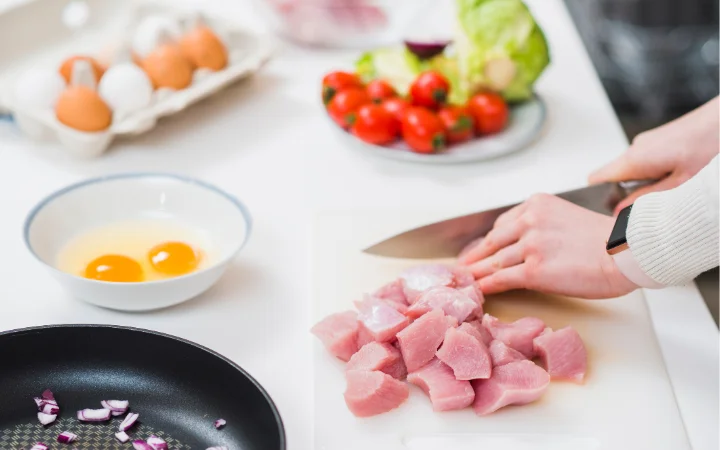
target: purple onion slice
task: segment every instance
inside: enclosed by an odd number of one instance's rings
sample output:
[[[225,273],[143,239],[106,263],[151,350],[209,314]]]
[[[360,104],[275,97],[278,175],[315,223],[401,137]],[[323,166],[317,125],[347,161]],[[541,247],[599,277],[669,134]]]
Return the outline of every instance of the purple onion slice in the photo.
[[[134,440],[132,443],[134,449],[137,450],[153,450],[153,449],[146,441],[140,440]]]
[[[123,413],[128,409],[129,405],[129,401],[125,400],[101,400],[101,404],[103,408],[108,409],[112,412],[116,412]]]
[[[126,443],[130,438],[125,432],[121,431],[122,432],[115,433],[115,437],[122,443]]]
[[[154,450],[168,450],[168,446],[166,442],[162,439],[154,435],[151,435],[147,440],[147,444]]]
[[[58,442],[67,444],[73,442],[77,437],[77,435],[73,433],[66,431],[64,431],[58,435],[57,440]]]
[[[215,446],[207,449],[205,450],[229,450],[228,447],[224,446]]]
[[[225,426],[227,422],[226,421],[225,419],[220,418],[216,420],[215,419],[214,425],[216,429],[219,429]]]
[[[38,419],[42,425],[48,425],[55,421],[57,417],[57,415],[53,414],[46,414],[42,412],[38,412],[37,415]]]
[[[47,389],[42,392],[41,397],[46,400],[50,400],[55,401],[55,398],[53,392],[49,389]]]
[[[78,420],[88,422],[93,422],[106,421],[110,419],[111,415],[111,411],[107,409],[84,409],[77,412],[77,416]]]
[[[60,411],[58,406],[47,403],[42,407],[42,408],[41,412],[49,415],[56,414]]]
[[[136,413],[129,413],[122,422],[119,427],[119,431],[126,431],[135,424],[140,414]]]
[[[120,416],[124,414],[128,411],[124,411],[120,412],[118,411],[111,411],[111,415],[114,416]]]
[[[452,42],[448,40],[426,41],[412,40],[406,40],[405,45],[407,49],[421,59],[429,59],[442,53],[447,46]]]
[[[44,399],[37,397],[35,397],[33,398],[38,408],[38,409],[42,409],[42,407],[46,404]]]
[[[48,446],[45,444],[41,442],[39,442],[35,444],[30,450],[48,450]]]

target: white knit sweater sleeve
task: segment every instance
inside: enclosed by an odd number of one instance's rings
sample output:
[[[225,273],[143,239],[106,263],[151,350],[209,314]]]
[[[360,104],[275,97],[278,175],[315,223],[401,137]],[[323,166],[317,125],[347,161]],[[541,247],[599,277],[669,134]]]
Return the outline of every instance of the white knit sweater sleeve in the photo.
[[[642,270],[655,281],[665,286],[685,284],[701,273],[718,265],[719,257],[719,183],[719,163],[717,156],[695,176],[680,186],[671,190],[644,195],[637,200],[631,210],[626,236],[630,251]]]

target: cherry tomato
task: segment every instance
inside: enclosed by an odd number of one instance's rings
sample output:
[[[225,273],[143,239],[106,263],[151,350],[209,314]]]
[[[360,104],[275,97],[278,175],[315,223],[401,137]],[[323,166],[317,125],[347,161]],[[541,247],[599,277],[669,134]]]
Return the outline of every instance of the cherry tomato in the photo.
[[[403,118],[402,125],[402,136],[406,143],[417,153],[431,153],[444,149],[446,142],[446,138],[443,124],[439,117],[431,111],[425,108],[419,107],[411,107],[406,112]]]
[[[336,93],[342,90],[350,88],[362,88],[363,84],[357,75],[351,73],[340,71],[336,71],[328,74],[322,79],[322,94],[323,102],[326,106],[330,102]]]
[[[340,126],[347,129],[354,121],[357,110],[364,105],[372,102],[365,90],[360,88],[349,88],[341,91],[334,95],[328,106],[328,111],[332,119]]]
[[[380,105],[371,104],[362,106],[358,111],[351,128],[351,133],[364,141],[373,144],[382,145],[390,143],[396,139],[399,131],[399,123],[391,113],[387,111]]]
[[[480,134],[489,134],[496,133],[504,129],[508,121],[509,115],[509,109],[505,101],[500,95],[493,93],[481,93],[472,97],[468,103],[468,109],[473,117],[475,124],[476,131]]]
[[[407,101],[398,97],[394,97],[389,99],[384,100],[381,105],[384,109],[392,114],[397,119],[398,123],[400,123],[406,110],[411,106]]]
[[[413,105],[417,106],[421,106],[434,109],[446,103],[450,87],[448,80],[442,75],[436,72],[428,71],[420,74],[411,85],[410,90],[410,95]]]
[[[457,143],[469,140],[473,137],[474,128],[473,118],[465,107],[451,106],[447,106],[439,109],[438,116],[445,127],[447,138],[449,143]]]
[[[395,97],[397,94],[394,88],[387,82],[383,80],[377,79],[372,81],[367,85],[366,89],[373,102],[377,103],[381,103],[385,99]]]

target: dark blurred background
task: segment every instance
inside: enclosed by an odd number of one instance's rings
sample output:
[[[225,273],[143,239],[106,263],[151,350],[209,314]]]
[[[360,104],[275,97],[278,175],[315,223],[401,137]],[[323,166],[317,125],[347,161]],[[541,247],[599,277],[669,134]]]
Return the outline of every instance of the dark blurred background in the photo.
[[[719,87],[719,55],[718,32],[719,0],[565,0],[617,114],[630,141],[639,133],[674,119],[718,95]],[[717,324],[720,299],[718,291],[718,268],[698,277],[698,285]]]

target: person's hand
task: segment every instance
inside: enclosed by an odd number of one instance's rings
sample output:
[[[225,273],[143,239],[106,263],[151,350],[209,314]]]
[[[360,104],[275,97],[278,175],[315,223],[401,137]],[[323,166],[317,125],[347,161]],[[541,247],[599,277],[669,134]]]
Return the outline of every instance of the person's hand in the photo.
[[[636,180],[659,180],[654,183],[637,190],[616,206],[615,213],[633,203],[639,197],[651,192],[667,190],[678,186],[694,176],[718,154],[720,143],[720,133],[719,102],[717,97],[701,107],[675,120],[657,128],[639,134],[633,141],[629,149],[617,159],[590,175],[590,184]]]
[[[491,294],[513,289],[525,288],[550,293],[586,298],[611,298],[629,293],[638,287],[620,272],[611,257],[606,253],[605,244],[613,226],[614,219],[588,210],[554,196],[546,194],[538,194],[500,216],[487,236],[465,252],[458,258],[458,263],[467,266],[478,280],[478,284],[483,293]]]

